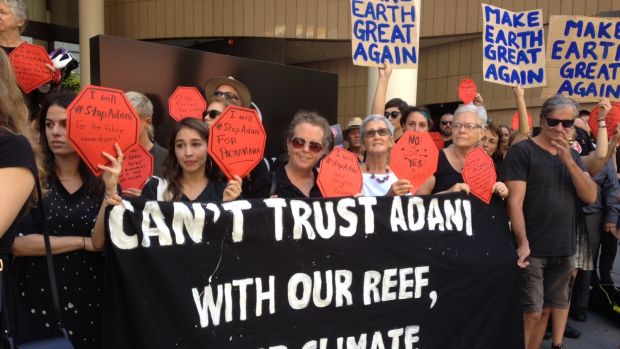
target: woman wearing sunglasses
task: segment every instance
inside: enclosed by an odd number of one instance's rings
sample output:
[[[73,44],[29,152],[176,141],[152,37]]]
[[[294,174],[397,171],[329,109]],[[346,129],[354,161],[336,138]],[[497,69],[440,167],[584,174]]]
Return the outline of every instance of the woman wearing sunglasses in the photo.
[[[448,147],[440,151],[437,170],[434,175],[434,186],[431,193],[441,193],[462,191],[469,193],[469,187],[464,181],[462,174],[465,163],[465,158],[467,153],[477,147],[484,135],[485,129],[487,122],[487,115],[483,108],[473,105],[461,105],[454,113],[454,120],[451,125],[452,131],[452,144]],[[496,182],[491,190],[502,198],[506,198],[508,194],[508,190],[505,184],[501,182]]]
[[[388,119],[392,126],[393,131],[392,133],[394,141],[397,142],[403,133],[402,118],[407,114],[408,104],[400,98],[394,98],[385,103],[385,98],[389,81],[392,71],[390,64],[386,62],[383,67],[378,67],[378,80],[372,106],[371,115],[384,115],[386,119]]]
[[[210,129],[213,124],[223,113],[227,107],[231,104],[228,100],[216,97],[212,97],[209,101],[208,107],[204,114],[204,121],[208,128]]]
[[[299,111],[295,116],[289,127],[287,141],[287,149],[288,161],[285,165],[275,169],[274,174],[266,174],[258,178],[249,197],[256,198],[274,197],[287,198],[323,197],[316,183],[317,174],[316,167],[317,163],[325,154],[330,143],[331,132],[327,120],[315,112]]]

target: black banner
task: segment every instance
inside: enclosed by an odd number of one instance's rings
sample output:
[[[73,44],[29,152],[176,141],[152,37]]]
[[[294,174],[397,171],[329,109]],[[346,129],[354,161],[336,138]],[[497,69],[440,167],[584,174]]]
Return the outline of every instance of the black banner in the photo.
[[[231,202],[223,204],[126,201],[108,211],[104,330],[104,348],[262,348],[266,349],[455,348],[523,348],[523,330],[515,249],[512,243],[503,202],[495,200],[488,206],[474,198],[459,194],[437,196],[376,198],[370,197],[306,200],[273,199]]]

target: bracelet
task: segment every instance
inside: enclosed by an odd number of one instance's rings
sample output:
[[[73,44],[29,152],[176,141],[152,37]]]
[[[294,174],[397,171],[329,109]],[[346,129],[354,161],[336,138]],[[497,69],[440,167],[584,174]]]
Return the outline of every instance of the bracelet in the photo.
[[[606,128],[606,125],[598,125],[599,130],[601,128]]]

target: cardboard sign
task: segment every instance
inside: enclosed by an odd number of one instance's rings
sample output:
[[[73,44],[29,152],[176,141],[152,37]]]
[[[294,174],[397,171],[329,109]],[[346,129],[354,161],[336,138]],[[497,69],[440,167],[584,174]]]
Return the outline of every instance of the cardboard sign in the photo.
[[[543,23],[543,13],[541,9],[521,12],[514,12],[482,3],[482,11],[484,24],[483,39],[483,80],[509,86],[520,86],[524,88],[546,86],[545,63],[545,53]]]
[[[137,142],[124,153],[124,160],[122,164],[122,171],[119,178],[119,183],[122,189],[123,190],[132,189],[142,189],[146,182],[153,174],[153,167],[154,161],[153,156]]]
[[[442,137],[440,132],[429,132],[430,135],[433,141],[439,150],[443,149],[445,146],[445,142]]]
[[[401,137],[391,151],[390,163],[390,167],[399,179],[408,179],[412,185],[411,193],[414,194],[419,188],[437,169],[439,151],[435,143],[428,132],[407,131]]]
[[[194,87],[178,86],[168,100],[169,114],[172,117],[177,121],[180,121],[185,118],[190,117],[202,120],[203,118],[203,114],[207,108],[207,102],[197,88]]]
[[[382,66],[384,62],[389,62],[393,68],[417,68],[418,58],[418,33],[417,10],[413,1],[383,0],[355,0],[351,2],[352,46],[352,52],[353,64],[361,66]]]
[[[518,110],[513,114],[512,121],[512,130],[517,131],[515,130],[519,130],[519,114]],[[533,120],[530,112],[528,110],[527,114],[528,122],[530,130],[533,128]]]
[[[232,179],[234,175],[245,177],[263,158],[266,139],[266,134],[256,111],[255,110],[231,105],[227,108],[219,119],[211,126],[208,144],[208,151],[222,171],[226,174],[227,178]]]
[[[548,85],[542,91],[542,97],[546,98],[558,94],[562,94],[570,97],[577,101],[590,102],[598,102],[601,98],[606,97],[613,101],[620,102],[620,79],[618,75],[618,67],[620,60],[619,19],[578,16],[550,16],[547,50],[547,63]]]
[[[620,123],[620,103],[611,103],[612,108],[605,117],[605,121],[608,135],[608,139],[613,138],[616,126]],[[588,123],[593,134],[596,138],[598,134],[598,119],[600,111],[600,108],[597,106],[592,109]]]
[[[473,79],[468,78],[466,79],[462,79],[459,84],[458,89],[458,95],[460,100],[462,100],[464,104],[472,104],[474,100],[477,93],[477,85]]]
[[[24,42],[12,51],[9,55],[10,60],[11,60],[18,84],[24,93],[28,94],[40,86],[50,81],[53,75],[50,69],[46,64],[53,65],[46,50],[41,46],[31,44]]]
[[[477,147],[467,153],[462,173],[463,178],[466,184],[468,184],[470,188],[470,192],[484,202],[489,204],[492,196],[492,186],[497,182],[497,177],[493,161],[491,157],[486,152],[482,147]]]
[[[102,154],[102,150],[115,157],[117,154],[113,144],[118,143],[122,151],[126,152],[129,148],[138,142],[140,121],[136,112],[121,90],[89,85],[83,90],[67,108],[67,136],[71,144],[91,171],[97,176],[104,172],[97,167],[98,164],[105,164],[109,162]]]
[[[336,147],[320,162],[320,170],[317,180],[317,184],[324,197],[331,197],[352,196],[362,192],[362,175],[358,160],[357,155],[344,149]]]

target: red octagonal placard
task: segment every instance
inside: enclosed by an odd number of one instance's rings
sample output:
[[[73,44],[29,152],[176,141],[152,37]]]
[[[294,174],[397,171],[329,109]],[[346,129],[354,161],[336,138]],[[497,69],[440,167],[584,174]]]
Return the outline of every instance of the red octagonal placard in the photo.
[[[608,140],[612,138],[614,134],[616,126],[620,123],[620,102],[615,102],[611,104],[611,109],[606,116],[605,119],[608,136]],[[597,106],[592,109],[588,124],[589,124],[591,130],[595,137],[598,135],[598,119],[600,112],[600,108]]]
[[[463,170],[462,175],[465,182],[470,188],[471,193],[483,201],[488,204],[490,202],[492,195],[492,186],[497,182],[497,177],[493,161],[483,148],[479,147],[472,150],[467,153]]]
[[[209,153],[220,168],[226,175],[231,180],[234,174],[244,178],[263,158],[265,148],[266,134],[261,121],[256,110],[235,106],[229,106],[218,120],[211,126],[208,144],[208,149]]]
[[[52,79],[52,72],[45,64],[53,65],[45,49],[41,46],[31,44],[24,42],[12,51],[9,55],[16,77],[18,84],[24,93],[29,93],[40,86],[48,82]]]
[[[67,137],[74,148],[91,171],[97,176],[104,172],[97,167],[98,164],[105,164],[109,162],[102,154],[102,150],[114,156],[117,155],[113,144],[118,143],[123,152],[127,151],[130,147],[138,142],[139,128],[139,119],[136,112],[121,90],[90,85],[86,87],[67,108]]]
[[[202,120],[204,111],[207,109],[207,103],[197,88],[194,87],[178,86],[168,100],[169,113],[175,120],[180,121],[185,118],[190,117],[200,119]]]
[[[458,87],[458,97],[462,100],[464,104],[470,104],[474,101],[477,91],[477,86],[474,80],[470,79],[471,78],[467,78],[461,80]]]
[[[342,148],[336,147],[320,162],[320,171],[317,180],[317,184],[324,197],[333,197],[352,196],[362,192],[362,175],[358,160],[357,155]]]
[[[122,171],[119,178],[119,183],[122,189],[122,190],[133,189],[142,189],[149,177],[153,175],[154,158],[146,149],[144,149],[140,143],[136,143],[127,150],[124,154],[124,160],[122,164]]]
[[[406,131],[401,137],[391,151],[390,166],[399,179],[408,179],[412,185],[411,193],[414,194],[419,188],[430,176],[434,174],[437,168],[439,151],[429,132]]]
[[[445,146],[445,142],[442,137],[440,133],[441,132],[429,132],[430,135],[438,149],[439,150],[443,149]]]
[[[515,131],[519,130],[519,112],[517,111],[513,114],[512,121],[512,130]],[[528,110],[527,115],[527,117],[530,130],[533,128],[533,120],[530,112]]]

